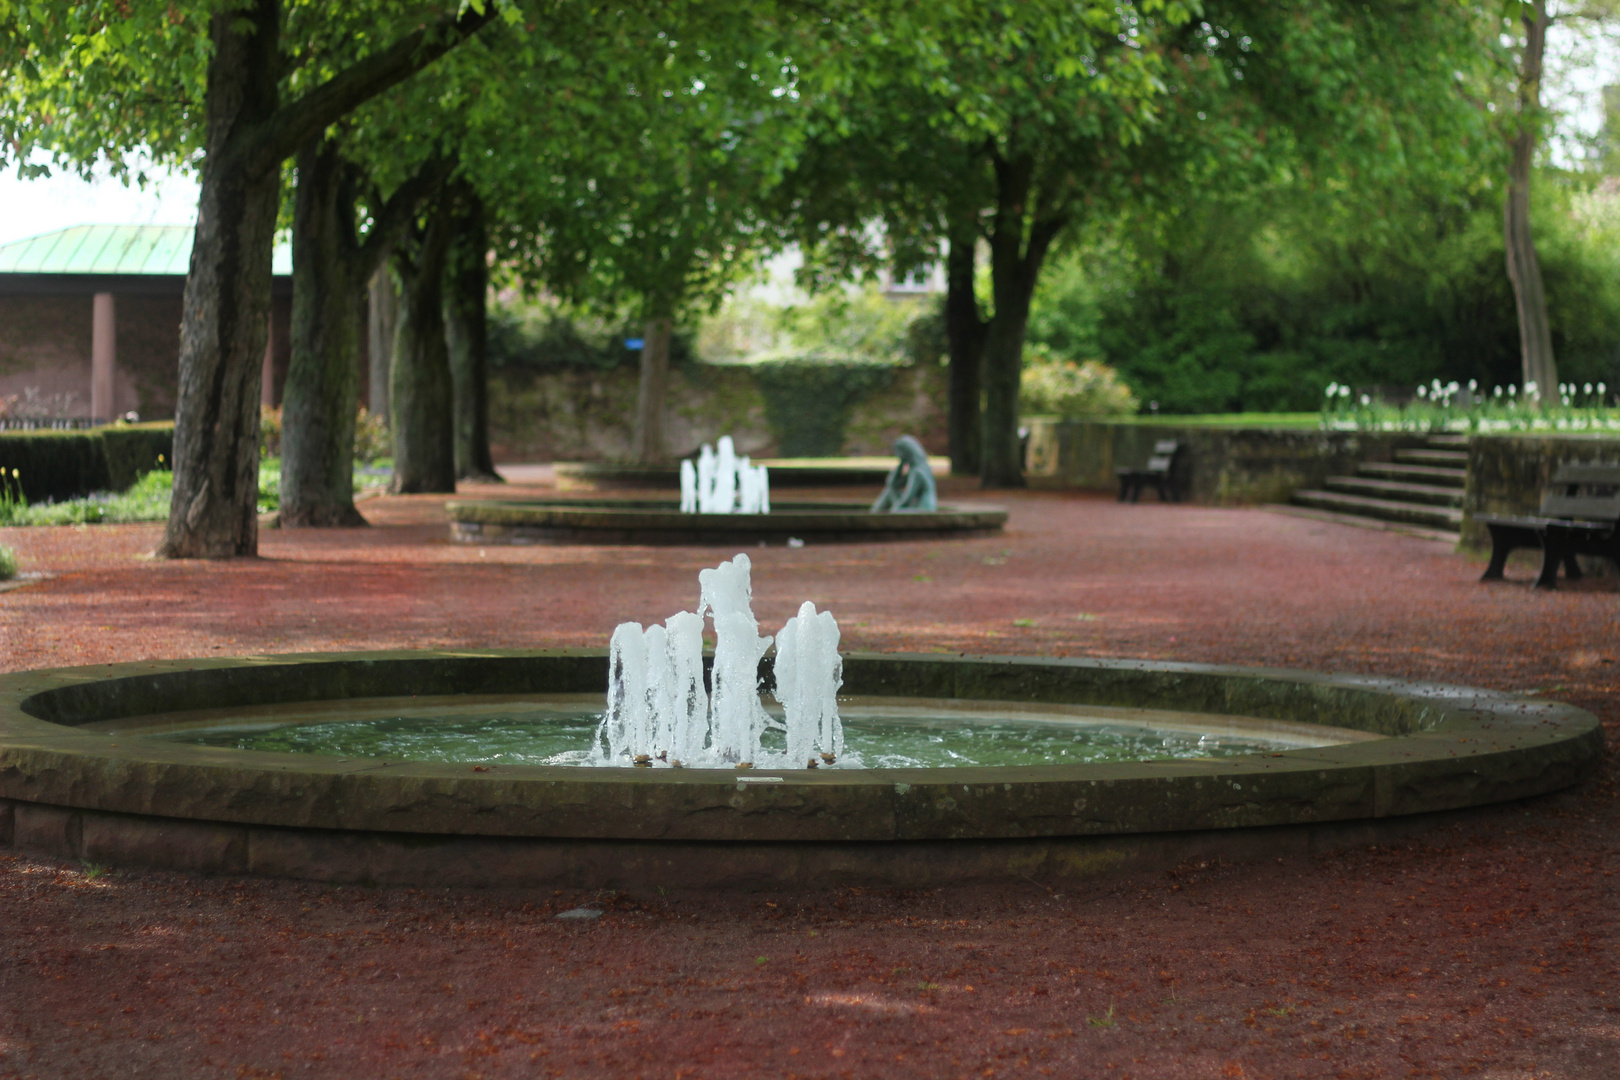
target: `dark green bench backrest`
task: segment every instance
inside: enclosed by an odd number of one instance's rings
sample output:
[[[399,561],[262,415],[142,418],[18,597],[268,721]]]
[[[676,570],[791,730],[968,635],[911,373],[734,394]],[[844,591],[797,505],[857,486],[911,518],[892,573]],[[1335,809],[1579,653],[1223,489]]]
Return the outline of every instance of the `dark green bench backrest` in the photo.
[[[1602,463],[1564,464],[1555,471],[1551,483],[1542,497],[1541,516],[1573,519],[1615,521],[1620,519],[1620,464]]]

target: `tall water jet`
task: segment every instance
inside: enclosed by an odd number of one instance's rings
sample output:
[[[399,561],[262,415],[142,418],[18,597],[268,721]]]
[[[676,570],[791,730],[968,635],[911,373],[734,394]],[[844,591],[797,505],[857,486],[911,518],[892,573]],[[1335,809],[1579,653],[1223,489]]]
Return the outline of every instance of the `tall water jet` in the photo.
[[[816,755],[830,765],[844,755],[843,731],[836,704],[842,673],[838,626],[830,612],[818,612],[809,600],[783,628],[772,670],[775,696],[784,709],[784,721],[774,721],[760,700],[759,665],[774,639],[761,633],[751,607],[751,562],[745,553],[699,574],[700,598],[697,612],[678,612],[662,626],[625,623],[616,628],[610,642],[608,702],[593,742],[592,760],[599,764],[621,764],[718,767],[767,764],[790,768],[819,767]],[[710,693],[703,680],[702,632],[705,613],[714,621],[715,644]],[[769,749],[762,744],[767,730],[783,731],[785,750]]]
[[[837,693],[842,684],[842,658],[838,650],[841,632],[830,612],[817,612],[813,603],[807,600],[776,636],[776,656],[773,666],[774,694],[783,707],[787,737],[786,755],[790,764],[804,763],[817,768],[816,753],[830,764],[844,752],[843,728],[837,713]]]
[[[759,635],[757,622],[751,610],[751,562],[746,554],[738,554],[732,561],[699,572],[700,600],[697,615],[711,614],[716,634],[710,707],[710,748],[722,761],[751,763],[761,756],[760,740],[770,720],[759,700],[758,667],[773,638]]]

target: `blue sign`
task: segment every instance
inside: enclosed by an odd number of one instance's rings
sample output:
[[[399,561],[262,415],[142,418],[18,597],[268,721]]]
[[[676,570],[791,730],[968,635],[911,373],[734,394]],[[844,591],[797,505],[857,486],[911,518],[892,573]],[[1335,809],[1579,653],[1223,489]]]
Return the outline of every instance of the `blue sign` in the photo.
[[[625,348],[632,350],[641,350],[644,346],[644,339],[640,338],[630,338],[625,340]]]

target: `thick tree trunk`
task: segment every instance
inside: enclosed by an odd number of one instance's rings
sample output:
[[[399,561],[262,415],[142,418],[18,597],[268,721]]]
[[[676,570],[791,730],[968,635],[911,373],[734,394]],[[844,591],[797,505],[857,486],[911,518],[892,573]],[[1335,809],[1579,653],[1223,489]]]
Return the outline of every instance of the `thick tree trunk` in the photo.
[[[501,478],[494,468],[489,440],[487,354],[488,243],[482,201],[467,187],[458,192],[444,303],[444,314],[454,402],[454,453],[457,478],[500,482]]]
[[[363,277],[355,237],[353,188],[335,144],[316,136],[299,153],[293,230],[294,286],[291,360],[284,391],[280,522],[284,527],[366,525],[354,505],[352,489],[353,446],[358,394]]]
[[[647,318],[643,330],[643,345],[640,358],[640,376],[634,437],[635,462],[646,464],[661,461],[665,455],[664,432],[664,417],[666,406],[669,354],[673,320],[665,315]]]
[[[206,95],[206,137],[196,231],[183,302],[174,447],[174,483],[170,517],[158,555],[175,558],[256,555],[259,415],[262,359],[267,339],[272,277],[271,262],[279,192],[279,174],[244,147],[277,110],[279,7],[275,0],[261,0],[253,9],[214,14],[210,28],[214,52],[209,64]]]
[[[1541,120],[1539,94],[1548,21],[1545,0],[1537,0],[1531,12],[1523,17],[1526,38],[1519,83],[1517,127],[1512,141],[1509,182],[1504,205],[1504,231],[1507,271],[1514,290],[1521,340],[1522,377],[1526,386],[1534,382],[1544,401],[1556,401],[1558,381],[1544,287],[1531,228],[1529,196],[1536,137]]]
[[[992,320],[984,352],[984,399],[981,485],[987,488],[1025,487],[1021,444],[1018,430],[1022,353],[1028,319],[1029,295],[1019,297],[998,297],[996,314]]]
[[[402,284],[400,320],[397,328],[391,378],[391,419],[394,455],[393,491],[399,493],[430,492],[454,492],[456,475],[454,445],[453,390],[443,314],[443,287],[451,230],[447,214],[435,207],[425,230],[416,242],[403,244],[395,257]]]
[[[976,235],[975,230],[953,228],[947,260],[947,288],[944,313],[949,356],[948,416],[948,442],[952,474],[957,475],[978,475],[980,470],[982,373],[984,347],[987,325],[981,316],[974,286]]]
[[[398,297],[393,278],[391,249],[383,253],[368,285],[369,383],[368,410],[387,424],[389,416],[390,370],[398,311]]]
[[[1046,252],[1066,221],[1061,214],[1035,217],[1030,206],[1035,165],[1030,159],[996,162],[998,201],[994,230],[990,238],[994,312],[987,331],[983,363],[985,402],[982,425],[981,486],[989,488],[1024,487],[1022,454],[1018,426],[1023,347],[1032,297]]]
[[[240,6],[210,16],[211,46],[205,100],[205,151],[194,243],[183,303],[171,514],[158,554],[165,557],[223,557],[256,555],[257,533],[258,409],[270,298],[271,262],[280,183],[279,165],[310,138],[374,96],[394,86],[479,30],[496,14],[494,3],[448,14],[346,68],[283,108],[278,101],[280,0],[247,0]]]

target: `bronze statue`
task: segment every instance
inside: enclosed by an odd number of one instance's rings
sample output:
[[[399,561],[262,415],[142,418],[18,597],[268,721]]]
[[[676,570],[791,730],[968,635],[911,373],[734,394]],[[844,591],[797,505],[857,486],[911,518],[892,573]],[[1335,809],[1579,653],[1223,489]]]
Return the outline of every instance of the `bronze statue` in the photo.
[[[933,512],[937,510],[936,492],[934,480],[926,451],[914,437],[905,434],[896,440],[894,448],[899,460],[886,479],[884,490],[871,507],[871,512]]]

